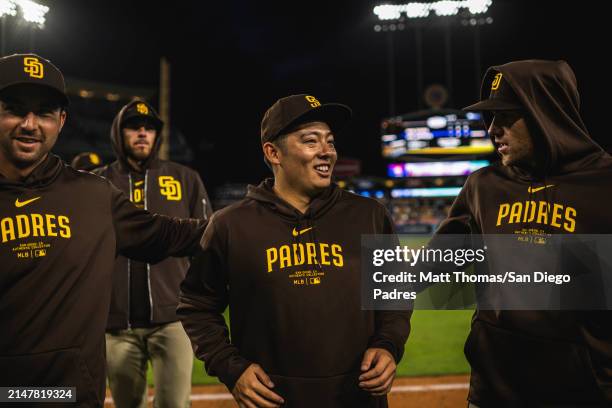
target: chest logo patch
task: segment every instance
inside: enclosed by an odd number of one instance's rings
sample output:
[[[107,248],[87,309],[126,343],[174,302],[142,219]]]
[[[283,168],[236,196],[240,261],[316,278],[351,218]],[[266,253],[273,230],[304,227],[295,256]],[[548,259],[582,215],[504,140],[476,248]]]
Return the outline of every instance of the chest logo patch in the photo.
[[[180,201],[182,198],[181,182],[177,180],[170,176],[159,176],[158,180],[160,188],[160,193],[168,199],[166,200],[175,201]]]

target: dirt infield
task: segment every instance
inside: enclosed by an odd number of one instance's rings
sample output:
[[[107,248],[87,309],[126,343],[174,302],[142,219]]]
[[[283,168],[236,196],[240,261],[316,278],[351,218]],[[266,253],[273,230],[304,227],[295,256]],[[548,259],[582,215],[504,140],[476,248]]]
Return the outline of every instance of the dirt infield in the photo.
[[[465,375],[457,376],[419,377],[397,378],[389,396],[390,408],[397,408],[430,408],[463,408],[467,405],[466,400],[468,388],[469,376]],[[224,386],[213,385],[211,386],[193,386],[192,391],[192,408],[236,408],[237,406]],[[107,390],[107,399],[105,403],[105,408],[110,408],[114,406]],[[150,395],[154,391],[150,389]],[[152,406],[151,401],[148,406]]]

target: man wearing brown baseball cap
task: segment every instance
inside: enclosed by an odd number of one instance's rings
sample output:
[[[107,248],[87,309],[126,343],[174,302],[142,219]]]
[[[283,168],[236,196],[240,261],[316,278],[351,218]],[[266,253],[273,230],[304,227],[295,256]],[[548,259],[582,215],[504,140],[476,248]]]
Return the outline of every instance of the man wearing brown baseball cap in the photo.
[[[580,262],[575,266],[565,252],[575,251],[571,235],[586,234],[608,234],[612,229],[610,206],[612,199],[612,158],[590,136],[580,114],[580,100],[575,73],[566,61],[523,60],[490,67],[483,78],[480,101],[463,109],[481,111],[501,160],[470,175],[446,218],[435,234],[478,234],[491,254],[498,253],[505,271],[521,270],[528,273],[529,259],[552,260],[545,264],[555,271],[557,262],[568,263],[572,278],[597,273],[600,260],[596,250],[589,251],[589,264]],[[576,305],[597,298],[597,290],[576,290],[572,288],[564,290],[561,302],[534,310],[522,310],[500,289],[495,308],[478,306],[471,323],[471,331],[465,346],[466,357],[472,369],[468,399],[471,407],[603,407],[612,405],[612,337],[609,311],[600,303],[580,304],[581,310],[576,312]],[[523,245],[515,252],[494,243],[498,234],[515,236]],[[555,238],[563,237],[562,254],[555,252]],[[550,294],[549,300],[559,296]]]
[[[279,99],[264,113],[260,135],[264,157],[275,175],[256,186],[250,186],[245,199],[213,216],[203,238],[202,252],[196,256],[181,287],[181,302],[178,311],[198,357],[204,361],[209,374],[218,377],[231,391],[240,406],[343,407],[387,407],[386,397],[395,376],[396,363],[401,359],[409,330],[410,312],[361,311],[360,261],[361,234],[393,233],[392,221],[384,206],[374,200],[355,195],[339,188],[331,180],[337,157],[335,139],[346,126],[352,111],[343,104],[322,103],[313,95],[299,94]],[[221,313],[230,304],[231,340]]]
[[[105,395],[105,348],[104,331],[109,311],[113,263],[117,253],[145,262],[156,263],[169,256],[187,256],[196,250],[205,224],[196,220],[179,220],[152,214],[138,208],[108,180],[90,173],[75,170],[51,152],[66,119],[67,100],[62,74],[50,61],[34,54],[16,54],[0,58],[0,265],[0,387],[41,387],[40,398],[31,394],[21,399],[28,407],[50,402],[63,406],[103,407]],[[0,396],[0,401],[7,401],[5,394]]]

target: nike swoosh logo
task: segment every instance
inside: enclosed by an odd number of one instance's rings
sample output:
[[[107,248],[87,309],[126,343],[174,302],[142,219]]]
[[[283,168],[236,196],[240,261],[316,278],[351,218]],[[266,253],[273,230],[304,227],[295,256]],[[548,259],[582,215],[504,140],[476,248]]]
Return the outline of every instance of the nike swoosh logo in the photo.
[[[552,187],[555,185],[547,185],[545,186],[533,188],[531,187],[532,186],[528,187],[528,193],[535,193],[539,191],[543,190],[550,187]]]
[[[134,183],[134,186],[139,186],[143,184],[145,182],[143,181],[138,181]]]
[[[314,227],[309,227],[304,229],[299,231],[299,232],[294,228],[292,232],[293,236],[296,237],[312,229]]]
[[[41,198],[40,196],[21,202],[20,203],[19,199],[16,199],[15,204],[16,208],[20,208],[29,204]]]

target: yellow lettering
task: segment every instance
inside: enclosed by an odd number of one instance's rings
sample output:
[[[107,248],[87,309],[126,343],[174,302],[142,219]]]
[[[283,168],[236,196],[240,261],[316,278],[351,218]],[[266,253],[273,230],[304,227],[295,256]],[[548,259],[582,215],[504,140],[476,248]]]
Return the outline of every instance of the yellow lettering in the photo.
[[[569,232],[574,232],[575,228],[575,217],[577,213],[575,209],[571,207],[566,207],[565,213],[565,217],[566,221],[564,225],[565,230]]]
[[[272,265],[276,262],[278,261],[278,252],[276,248],[268,248],[266,251],[267,260],[267,264],[268,268],[267,271],[269,274],[272,270]]]
[[[544,201],[540,201],[539,204],[538,209],[538,213],[536,222],[539,224],[548,224],[548,213],[550,209],[550,205],[546,202]]]
[[[520,202],[516,202],[512,205],[510,213],[511,212],[508,223],[511,224],[520,222],[522,210],[522,203]]]
[[[3,243],[15,239],[15,234],[13,222],[12,218],[3,218],[0,222],[0,227],[2,234],[2,241]]]
[[[342,247],[340,245],[334,244],[332,246],[331,244],[331,249],[333,260],[333,264],[338,267],[342,267],[343,265]]]
[[[292,266],[291,259],[290,247],[288,245],[285,245],[281,246],[279,251],[280,265],[279,264],[280,269]]]
[[[57,226],[55,222],[56,220],[56,216],[52,214],[45,214],[47,230],[47,236],[52,237],[56,237],[57,235],[56,228]]]
[[[312,265],[317,263],[316,258],[316,248],[314,243],[306,243],[307,263],[308,265]]]
[[[45,236],[44,227],[44,223],[42,215],[38,214],[31,214],[32,226],[32,232],[34,237],[43,237]]]
[[[523,222],[532,222],[535,218],[536,210],[537,206],[535,202],[533,201],[528,201],[526,202],[525,203],[525,209],[524,213]]]
[[[295,266],[302,265],[303,265],[305,260],[304,251],[304,245],[300,243],[296,244],[293,244],[294,264]],[[298,249],[299,251],[299,256],[298,253]]]
[[[561,226],[559,222],[561,220],[562,214],[563,206],[558,204],[554,204],[553,206],[553,210],[551,220],[551,226],[555,227],[560,228]]]
[[[60,229],[60,236],[64,238],[71,238],[71,230],[69,226],[70,221],[68,217],[64,216],[59,216],[58,218],[58,222]]]
[[[26,238],[30,236],[30,225],[28,216],[24,215],[17,215],[16,217],[16,221],[18,234],[18,238]]]
[[[331,265],[329,259],[329,244],[325,243],[321,243],[320,246],[320,253],[321,265]]]
[[[498,217],[496,225],[497,226],[501,225],[501,220],[507,216],[508,216],[510,208],[509,204],[502,204],[499,206]]]

